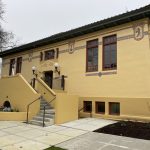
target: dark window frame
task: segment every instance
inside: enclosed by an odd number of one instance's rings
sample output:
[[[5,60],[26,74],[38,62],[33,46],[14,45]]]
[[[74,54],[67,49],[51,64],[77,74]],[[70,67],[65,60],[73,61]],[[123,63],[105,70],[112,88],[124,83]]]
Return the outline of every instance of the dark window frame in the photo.
[[[45,55],[44,59],[47,60],[55,59],[55,50],[54,49],[50,49],[52,50],[45,51]]]
[[[9,72],[9,76],[13,75],[12,74],[12,68],[14,67],[15,63],[15,58],[11,59],[10,58],[10,63]]]
[[[96,101],[95,104],[95,112],[98,114],[105,114],[106,109],[105,108],[105,102],[100,101]],[[99,103],[100,104],[104,104],[104,111],[99,111],[98,108]]]
[[[43,61],[43,52],[40,52],[40,61]]]
[[[83,101],[83,111],[89,113],[93,112],[92,111],[92,101]],[[90,109],[89,111],[85,108],[90,107],[91,111]],[[88,103],[89,103],[89,104],[88,105]]]
[[[99,55],[98,50],[99,49],[98,42],[98,37],[97,39],[91,40],[86,42],[86,72],[97,72],[98,70],[98,53]],[[92,65],[93,69],[89,69],[88,62],[88,50],[91,48],[97,48],[97,66],[96,66],[93,65],[93,67]],[[89,43],[95,42],[93,41],[97,41],[97,44],[89,46],[91,45]]]
[[[21,73],[22,65],[22,57],[18,57],[16,63],[16,74],[19,73]]]
[[[109,102],[109,114],[112,115],[120,115],[120,103],[118,102]],[[111,110],[112,105],[113,105],[116,104],[119,106],[119,112],[115,113],[111,111],[112,109]]]
[[[59,48],[56,48],[56,59],[58,59],[59,55]]]
[[[113,70],[117,70],[117,34],[112,34],[114,35],[111,35],[104,37],[103,38],[102,53],[103,51],[102,58],[102,70],[105,71]],[[106,46],[110,45],[114,45],[112,44],[116,44],[116,67],[106,68],[105,65],[105,55],[104,57],[105,53],[105,46],[108,45]],[[110,42],[106,43],[105,44],[105,39],[108,38],[112,38],[110,37],[115,37],[116,40],[112,42],[108,43]]]

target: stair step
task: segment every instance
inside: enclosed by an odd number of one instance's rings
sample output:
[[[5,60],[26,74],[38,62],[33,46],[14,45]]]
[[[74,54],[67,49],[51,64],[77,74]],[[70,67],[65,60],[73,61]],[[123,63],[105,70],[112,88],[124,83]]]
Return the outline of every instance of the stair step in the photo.
[[[48,109],[52,109],[52,107],[48,105],[46,105],[45,108]],[[44,105],[39,107],[41,108],[39,109],[44,109]]]
[[[43,122],[42,121],[32,120],[28,123],[35,125],[42,126],[43,126]],[[51,120],[51,122],[45,122],[45,126],[50,126],[54,124],[54,120]]]
[[[55,111],[56,110],[52,108],[54,107],[50,107],[52,106],[45,100],[43,98],[40,102],[40,109],[39,113],[35,116],[33,118],[30,122],[29,120],[29,123],[34,125],[43,126],[43,115],[44,109],[43,111],[45,105],[45,117],[44,122],[45,120],[44,124],[45,122],[45,126],[49,126],[54,124]]]
[[[54,118],[54,114],[45,114],[45,117],[48,118]],[[37,116],[42,117],[43,117],[43,113],[38,113]]]
[[[43,121],[43,117],[41,116],[34,116],[32,120],[41,121]],[[53,119],[52,118],[48,118],[46,116],[44,120],[47,122],[49,122]]]
[[[55,110],[53,109],[46,109],[45,112],[47,114],[55,114]],[[40,110],[40,113],[43,113],[44,110]]]
[[[44,102],[40,102],[40,104],[48,104],[48,102],[42,101]]]

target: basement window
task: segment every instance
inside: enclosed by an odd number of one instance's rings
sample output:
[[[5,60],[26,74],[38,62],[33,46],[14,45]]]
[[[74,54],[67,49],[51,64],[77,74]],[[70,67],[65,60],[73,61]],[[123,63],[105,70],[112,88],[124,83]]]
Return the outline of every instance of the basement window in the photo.
[[[112,115],[120,115],[120,103],[112,102],[110,102],[109,105],[109,114]]]
[[[96,113],[103,114],[105,113],[105,102],[96,102]]]
[[[84,101],[83,104],[84,108],[84,112],[92,112],[92,101]]]

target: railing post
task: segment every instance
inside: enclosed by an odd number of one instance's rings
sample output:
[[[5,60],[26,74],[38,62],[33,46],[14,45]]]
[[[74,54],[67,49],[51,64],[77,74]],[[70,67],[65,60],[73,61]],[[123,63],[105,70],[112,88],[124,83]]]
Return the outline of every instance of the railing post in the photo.
[[[27,107],[27,118],[26,122],[28,125],[28,116],[29,108],[29,104]]]
[[[27,116],[26,123],[30,122],[29,121],[29,111],[30,105],[37,101],[37,100],[41,99],[41,95],[40,97],[36,99],[27,105]]]
[[[43,116],[43,128],[45,125],[45,107],[44,105]]]

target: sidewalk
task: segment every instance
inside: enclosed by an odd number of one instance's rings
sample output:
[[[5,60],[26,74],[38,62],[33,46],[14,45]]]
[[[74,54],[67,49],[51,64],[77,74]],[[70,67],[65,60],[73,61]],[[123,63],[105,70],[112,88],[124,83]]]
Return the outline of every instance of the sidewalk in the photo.
[[[139,139],[126,138],[115,136],[97,133],[91,132],[106,125],[114,123],[114,121],[108,120],[99,119],[91,118],[84,118],[86,119],[82,119],[63,124],[50,126],[45,128],[32,125],[25,124],[20,122],[2,121],[0,121],[0,149],[3,150],[42,150],[51,146],[55,145],[64,148],[72,150],[96,150],[100,149],[105,150],[122,150],[126,149],[135,150],[149,150],[150,145],[150,141],[138,140]]]

